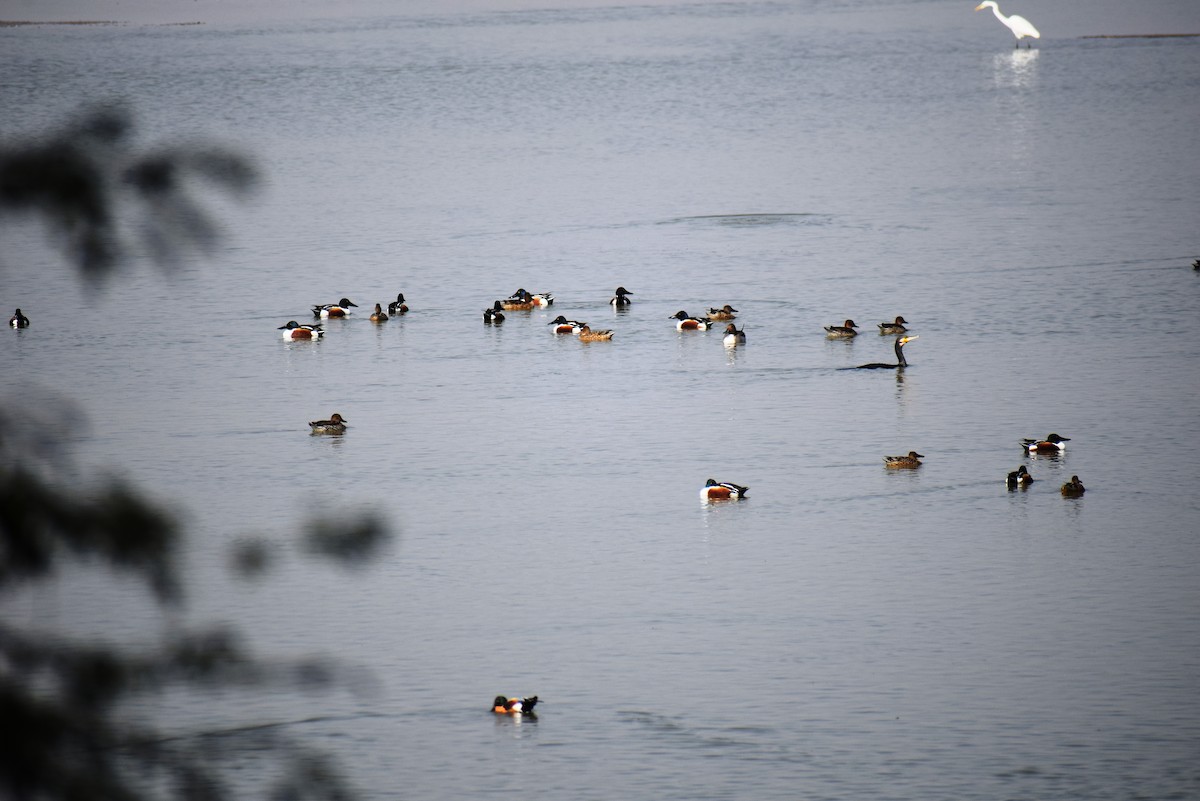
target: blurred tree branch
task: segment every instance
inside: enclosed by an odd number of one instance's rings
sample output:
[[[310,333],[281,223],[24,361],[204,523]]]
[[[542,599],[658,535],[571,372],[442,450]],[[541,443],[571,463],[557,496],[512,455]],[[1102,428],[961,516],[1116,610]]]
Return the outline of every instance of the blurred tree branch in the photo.
[[[0,618],[0,798],[37,801],[137,801],[166,797],[206,800],[245,798],[244,788],[228,777],[232,757],[284,764],[269,795],[279,799],[349,798],[345,783],[328,760],[275,731],[275,723],[229,732],[168,736],[151,724],[131,724],[120,711],[137,699],[172,686],[207,688],[282,686],[298,691],[347,682],[343,669],[331,660],[315,659],[273,663],[253,657],[231,629],[173,630],[148,646],[65,638]],[[217,227],[191,195],[198,178],[229,191],[244,192],[254,184],[255,172],[239,155],[207,146],[141,150],[132,143],[132,115],[122,106],[109,106],[89,112],[62,130],[33,141],[0,146],[0,222],[18,215],[40,220],[65,242],[66,254],[85,280],[105,280],[136,253],[124,229],[129,216],[140,215],[140,244],[154,260],[165,264],[185,248],[209,249],[216,240]],[[64,559],[104,565],[147,582],[150,604],[176,610],[186,601],[177,563],[183,532],[175,518],[127,482],[109,480],[90,493],[77,489],[62,442],[46,432],[76,429],[79,421],[68,404],[41,404],[25,418],[49,424],[0,428],[0,600],[19,589],[52,579]],[[370,515],[342,522],[312,521],[300,546],[354,566],[366,563],[390,537],[385,524]],[[260,573],[273,562],[263,542],[251,539],[238,546],[230,561],[245,575]]]
[[[135,147],[132,114],[122,105],[106,105],[86,113],[76,121],[38,141],[10,143],[0,148],[0,217],[26,213],[42,220],[62,242],[68,257],[88,280],[104,279],[135,252],[133,242],[139,242],[154,260],[165,265],[186,249],[210,250],[217,240],[217,226],[192,195],[191,185],[200,178],[230,192],[244,194],[256,184],[256,171],[243,156],[208,145],[140,151]],[[131,238],[125,229],[136,214],[140,236]]]

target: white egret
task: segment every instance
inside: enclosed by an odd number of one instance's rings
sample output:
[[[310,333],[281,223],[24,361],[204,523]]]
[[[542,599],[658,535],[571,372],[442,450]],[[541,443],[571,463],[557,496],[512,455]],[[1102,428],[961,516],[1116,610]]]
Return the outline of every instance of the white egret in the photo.
[[[992,0],[985,0],[975,8],[976,12],[990,6],[996,18],[1012,31],[1017,41],[1015,46],[1019,46],[1020,40],[1024,37],[1040,38],[1040,33],[1027,19],[1018,15],[1004,16],[999,10],[997,3]]]

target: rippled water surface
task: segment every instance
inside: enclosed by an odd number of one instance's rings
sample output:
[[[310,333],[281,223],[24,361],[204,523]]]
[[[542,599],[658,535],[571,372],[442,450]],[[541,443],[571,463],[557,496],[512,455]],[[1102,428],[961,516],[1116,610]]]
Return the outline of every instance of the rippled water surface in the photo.
[[[334,653],[375,677],[369,694],[162,702],[159,711],[182,729],[276,723],[336,755],[368,798],[722,798],[931,799],[1200,798],[1200,515],[1196,498],[1199,254],[1200,39],[1042,39],[1037,49],[1014,51],[989,20],[918,2],[920,25],[868,5],[737,3],[463,12],[284,24],[0,29],[0,134],[33,132],[100,98],[127,98],[147,143],[177,138],[227,143],[256,158],[265,185],[246,205],[217,204],[228,230],[213,258],[185,258],[173,277],[137,268],[102,290],[78,285],[40,232],[4,227],[3,302],[26,311],[34,326],[6,334],[0,361],[10,393],[74,397],[91,423],[76,439],[85,484],[111,472],[137,479],[188,521],[193,620],[234,620],[268,654]],[[308,516],[366,509],[382,513],[401,535],[392,550],[350,575],[300,557],[260,584],[225,579],[227,547],[250,533],[285,542]],[[127,594],[81,576],[7,611],[72,630],[122,633],[156,625]],[[361,307],[318,343],[282,343],[277,327],[345,295]],[[670,315],[735,305],[750,344],[728,351],[718,331],[677,333]],[[481,310],[520,287],[556,295],[555,305],[484,327]],[[895,358],[876,324],[901,314],[912,324],[907,371],[841,369]],[[491,719],[485,708],[496,693],[541,695],[539,719]],[[586,343],[548,333],[558,313],[615,331],[612,342]],[[703,506],[697,493],[708,476],[752,486],[747,501]],[[1054,431],[1072,439],[1063,458],[1024,457],[1017,442]],[[309,437],[306,422],[339,411],[351,422],[345,437]],[[412,311],[377,327],[366,312],[404,292]],[[919,471],[886,471],[881,457],[916,449],[927,457]],[[864,332],[852,341],[826,340],[822,327],[852,317]],[[1027,491],[1006,492],[1003,476],[1024,462],[1037,480]],[[618,284],[636,293],[628,311],[606,303]],[[1075,501],[1057,491],[1075,473],[1089,489]]]

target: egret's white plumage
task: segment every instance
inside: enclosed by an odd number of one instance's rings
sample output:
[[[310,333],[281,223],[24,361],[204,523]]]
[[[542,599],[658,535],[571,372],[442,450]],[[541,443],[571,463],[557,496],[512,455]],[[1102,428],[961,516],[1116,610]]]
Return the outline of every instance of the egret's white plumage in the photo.
[[[1040,33],[1027,19],[1018,15],[1004,16],[999,10],[997,3],[992,0],[984,0],[975,9],[976,11],[990,7],[996,18],[1012,31],[1017,40],[1018,45],[1021,38],[1025,37],[1040,38]]]

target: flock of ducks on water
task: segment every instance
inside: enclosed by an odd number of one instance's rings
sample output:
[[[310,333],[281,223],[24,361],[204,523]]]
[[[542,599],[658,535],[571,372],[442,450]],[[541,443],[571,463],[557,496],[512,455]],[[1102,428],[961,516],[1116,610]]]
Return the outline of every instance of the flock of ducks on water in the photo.
[[[723,342],[728,348],[746,344],[746,333],[733,322],[739,310],[725,303],[721,308],[710,308],[705,318],[693,316],[682,310],[671,316],[678,331],[707,330],[721,322],[727,323]],[[553,305],[555,297],[549,293],[531,293],[521,287],[506,299],[494,301],[493,305],[483,311],[482,319],[485,325],[499,325],[505,321],[504,311],[528,311]],[[908,365],[903,350],[904,346],[919,337],[906,335],[908,320],[897,315],[893,321],[878,323],[879,334],[895,336],[896,363],[869,363],[851,369],[902,369]],[[612,329],[594,330],[586,323],[559,315],[548,324],[556,335],[573,334],[583,341],[606,341],[614,338]],[[722,482],[709,478],[701,491],[701,498],[706,501],[740,500],[748,497],[749,487],[730,482]],[[1022,448],[1028,454],[1062,455],[1069,439],[1051,432],[1044,440],[1022,439]],[[325,332],[321,324],[303,325],[293,320],[279,327],[285,340],[319,340]],[[312,306],[312,313],[317,319],[346,318],[357,305],[347,298],[342,298],[336,303]],[[339,413],[334,413],[328,420],[309,421],[311,433],[318,435],[345,433],[348,421]],[[376,303],[369,319],[377,323],[409,312],[404,295],[400,292],[384,313],[381,303]],[[924,456],[914,450],[905,455],[884,456],[884,466],[889,469],[918,469]],[[824,326],[828,338],[847,339],[858,335],[858,325],[851,319],[846,319],[843,324]],[[1006,483],[1009,489],[1026,488],[1034,480],[1024,465],[1007,475]],[[629,307],[633,293],[619,286],[608,303],[616,308]],[[1077,475],[1061,487],[1061,494],[1067,497],[1080,497],[1085,490]],[[1192,266],[1200,271],[1200,258]]]
[[[1028,438],[1021,440],[1022,449],[1028,455],[1039,455],[1060,456],[1066,452],[1066,444],[1071,438],[1063,437],[1055,433],[1051,433],[1043,440]],[[1017,470],[1009,473],[1006,479],[1006,484],[1009,490],[1026,489],[1034,480],[1025,466],[1021,465]],[[1070,480],[1060,487],[1060,493],[1065,497],[1081,497],[1086,489],[1077,475],[1073,475]]]
[[[1066,449],[1065,443],[1071,439],[1051,432],[1044,440],[1026,438],[1021,440],[1022,451],[1028,455],[1062,456]],[[885,467],[893,469],[915,469],[921,467],[923,455],[911,450],[906,456],[884,456]],[[1014,471],[1007,474],[1006,485],[1010,490],[1026,489],[1034,480],[1025,465],[1021,465]],[[1065,497],[1081,497],[1086,489],[1077,475],[1073,475],[1070,480],[1060,487],[1061,494]]]

